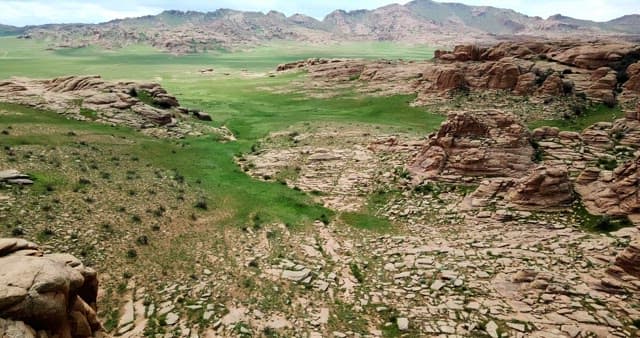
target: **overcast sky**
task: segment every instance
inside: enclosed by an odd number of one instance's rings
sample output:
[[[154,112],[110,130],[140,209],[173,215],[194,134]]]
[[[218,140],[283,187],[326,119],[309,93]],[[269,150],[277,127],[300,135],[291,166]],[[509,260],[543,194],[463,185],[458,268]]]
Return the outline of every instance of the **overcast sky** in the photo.
[[[288,14],[303,13],[320,19],[335,9],[371,9],[394,2],[390,0],[226,0],[182,0],[178,1],[158,0],[0,0],[0,23],[20,26],[32,24],[81,22],[86,23],[98,23],[118,18],[133,17],[158,13],[167,9],[211,11],[221,8],[230,8],[242,10],[267,11],[273,9]],[[513,9],[528,15],[546,17],[559,13],[576,18],[605,21],[628,14],[640,14],[640,0],[458,0],[452,0],[448,2],[459,2],[471,5],[485,5]],[[397,1],[402,4],[408,1]]]

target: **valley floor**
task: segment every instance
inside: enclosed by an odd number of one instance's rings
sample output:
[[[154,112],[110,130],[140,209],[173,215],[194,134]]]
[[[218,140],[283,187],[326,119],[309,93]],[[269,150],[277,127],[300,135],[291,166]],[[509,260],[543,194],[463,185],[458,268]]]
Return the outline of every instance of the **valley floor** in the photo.
[[[476,186],[440,184],[416,190],[402,164],[427,133],[436,130],[445,117],[410,105],[412,96],[370,97],[351,92],[329,98],[310,98],[301,93],[280,90],[300,79],[301,74],[268,75],[263,55],[240,66],[226,64],[209,75],[198,72],[209,65],[199,60],[188,63],[182,59],[157,61],[156,68],[171,65],[173,74],[158,75],[140,62],[117,67],[99,51],[52,52],[51,58],[70,69],[78,63],[97,63],[81,72],[117,70],[104,76],[119,78],[128,71],[143,80],[158,79],[186,105],[210,112],[215,126],[225,125],[236,135],[236,142],[224,142],[208,137],[167,140],[151,138],[128,128],[68,120],[57,114],[10,104],[0,104],[0,169],[16,169],[36,179],[32,188],[4,187],[0,189],[0,236],[21,236],[44,245],[49,250],[73,253],[98,270],[101,282],[100,313],[106,328],[115,336],[128,337],[294,337],[635,337],[640,323],[640,301],[637,292],[606,293],[603,286],[619,283],[603,273],[633,238],[639,236],[637,228],[625,228],[606,234],[586,230],[584,216],[572,210],[545,213],[517,211],[496,205],[465,211],[457,207]],[[396,138],[408,151],[369,147]],[[49,77],[50,71],[21,69],[15,75]],[[23,45],[28,62],[42,62],[34,47]],[[387,46],[378,52],[394,56]],[[640,282],[628,281],[638,289]]]

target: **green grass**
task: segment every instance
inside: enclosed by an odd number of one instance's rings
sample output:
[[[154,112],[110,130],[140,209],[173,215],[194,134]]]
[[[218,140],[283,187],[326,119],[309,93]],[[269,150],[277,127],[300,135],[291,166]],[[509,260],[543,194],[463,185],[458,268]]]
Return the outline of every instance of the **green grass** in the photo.
[[[74,74],[81,75],[98,74],[108,79],[161,80],[199,76],[199,69],[212,67],[217,71],[237,71],[243,69],[259,72],[274,70],[278,64],[316,57],[337,58],[396,59],[419,60],[432,58],[435,48],[422,45],[408,45],[386,42],[365,42],[338,44],[325,46],[286,42],[273,43],[242,51],[234,52],[216,51],[191,55],[178,56],[163,52],[148,46],[134,45],[119,49],[107,50],[96,47],[89,47],[54,50],[48,50],[52,45],[42,41],[32,40],[20,40],[13,37],[0,37],[0,79],[16,76],[41,77],[50,77]]]
[[[368,213],[362,212],[346,212],[341,215],[341,220],[345,223],[353,226],[359,228],[368,230],[379,231],[388,231],[394,226],[391,222],[383,218],[375,217]]]
[[[590,107],[581,115],[571,119],[549,120],[540,120],[531,122],[528,126],[532,129],[538,128],[544,126],[556,127],[563,131],[581,131],[595,123],[604,121],[611,122],[624,116],[622,110],[618,107],[611,108],[603,104],[599,104]]]
[[[43,113],[13,105],[0,105],[4,109],[22,111],[22,116],[3,116],[0,126],[21,123],[39,126],[61,126],[70,130],[82,130],[105,135],[110,134],[135,140],[135,145],[121,151],[152,161],[154,165],[175,170],[189,182],[200,181],[199,187],[206,191],[208,209],[225,209],[228,215],[223,222],[238,225],[248,224],[258,214],[262,222],[280,221],[291,225],[308,223],[317,219],[327,221],[334,216],[332,212],[313,202],[311,196],[276,183],[261,182],[253,179],[240,170],[233,160],[235,155],[249,152],[253,144],[270,132],[282,130],[294,125],[310,125],[323,122],[369,124],[373,128],[406,131],[422,134],[435,129],[444,118],[408,104],[413,96],[377,97],[360,97],[350,93],[333,99],[313,99],[300,94],[274,93],[264,89],[287,85],[300,78],[300,74],[280,74],[275,77],[245,77],[242,70],[261,72],[272,70],[280,63],[315,57],[344,57],[424,59],[431,58],[434,49],[423,46],[407,46],[389,43],[355,43],[330,46],[316,46],[288,43],[281,43],[233,53],[215,52],[177,57],[145,46],[133,46],[116,50],[106,50],[94,47],[46,51],[47,43],[9,38],[0,38],[0,78],[23,76],[42,78],[73,74],[98,74],[108,79],[158,80],[186,106],[205,110],[211,114],[214,125],[227,125],[234,133],[238,142],[221,143],[211,138],[190,138],[179,143],[145,138],[126,128],[114,128],[102,125],[70,121],[51,113]],[[60,135],[53,135],[42,128],[32,128],[33,134],[9,137],[2,141],[10,145],[31,144],[61,145],[70,140]],[[366,214],[355,214],[346,216],[347,222],[363,228],[389,228],[389,223]],[[202,76],[198,70],[212,67],[217,71],[215,76]],[[83,115],[93,119],[93,112],[82,111]]]
[[[580,221],[585,230],[598,233],[607,233],[616,231],[626,227],[630,227],[634,225],[632,224],[628,217],[600,215],[594,215],[589,213],[582,203],[577,203],[574,207],[574,212]]]

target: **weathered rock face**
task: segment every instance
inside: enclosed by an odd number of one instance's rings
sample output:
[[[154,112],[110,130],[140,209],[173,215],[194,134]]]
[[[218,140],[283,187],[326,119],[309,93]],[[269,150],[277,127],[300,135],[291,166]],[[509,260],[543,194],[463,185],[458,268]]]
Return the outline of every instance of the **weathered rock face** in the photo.
[[[635,159],[621,165],[611,173],[597,168],[587,168],[576,181],[576,190],[582,198],[583,202],[589,211],[600,214],[615,215],[619,215],[640,214],[640,157],[636,157]]]
[[[573,185],[569,177],[569,173],[566,167],[551,167],[541,166],[534,169],[532,173],[518,182],[507,194],[507,200],[519,206],[537,208],[555,208],[568,206],[574,201]]]
[[[34,243],[19,239],[0,239],[0,321],[0,333],[4,333],[3,337],[36,337],[35,330],[46,332],[49,337],[103,337],[102,327],[96,316],[98,287],[97,274],[93,269],[86,267],[75,257],[65,254],[43,254]],[[21,331],[23,335],[11,335],[7,333],[12,330],[16,332]]]
[[[519,176],[523,174],[533,166],[532,158],[533,149],[529,141],[529,132],[513,114],[498,111],[488,111],[484,112],[464,112],[451,114],[447,120],[436,134],[430,136],[428,143],[409,165],[410,170],[416,177],[427,178],[434,178],[438,176],[456,175],[469,176]]]
[[[14,78],[10,81],[0,82],[0,101],[28,105],[33,107],[55,111],[80,120],[91,120],[141,129],[157,136],[167,136],[178,137],[188,135],[200,135],[210,133],[229,134],[211,126],[190,124],[187,110],[180,108],[178,100],[159,85],[154,83],[116,82],[109,82],[102,79],[98,76],[70,76],[56,78],[49,80],[38,80],[19,78]]]
[[[626,56],[638,52],[640,47],[626,44],[590,43],[572,47],[564,50],[551,51],[546,55],[551,59],[559,62],[563,64],[570,65],[591,70],[595,70],[602,67],[620,64]]]
[[[636,277],[640,279],[640,240],[636,240],[630,244],[628,248],[618,255],[615,261],[615,265],[620,268],[627,273]]]
[[[640,58],[640,46],[632,44],[617,44],[573,42],[504,42],[489,48],[482,48],[472,45],[457,46],[450,52],[438,50],[435,54],[435,61],[413,62],[366,61],[360,60],[320,60],[316,59],[281,65],[276,70],[304,69],[308,71],[310,79],[315,82],[325,80],[324,87],[331,88],[338,82],[356,81],[368,87],[365,91],[382,93],[407,94],[418,93],[416,104],[433,102],[448,97],[442,93],[463,89],[476,91],[497,90],[510,92],[515,95],[549,97],[565,96],[580,101],[585,97],[591,101],[615,104],[619,101],[628,105],[634,104],[640,97],[640,64],[631,62]],[[622,84],[623,75],[625,68],[629,80]]]

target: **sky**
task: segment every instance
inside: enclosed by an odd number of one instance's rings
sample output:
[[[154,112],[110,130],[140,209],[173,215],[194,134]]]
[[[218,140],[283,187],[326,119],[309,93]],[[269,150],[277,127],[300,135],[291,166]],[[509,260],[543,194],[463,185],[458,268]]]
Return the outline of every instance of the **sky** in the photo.
[[[336,9],[352,10],[357,9],[371,9],[393,3],[393,0],[182,0],[178,1],[158,0],[0,0],[0,23],[19,26],[49,23],[97,23],[119,18],[133,17],[156,14],[169,9],[207,11],[213,11],[219,8],[229,8],[241,10],[262,11],[277,10],[288,15],[302,13],[321,19],[327,14]],[[512,9],[531,16],[540,16],[544,18],[559,13],[576,18],[600,21],[607,21],[628,14],[640,14],[640,0],[448,0],[448,2],[458,2],[470,5],[485,5]],[[408,1],[397,1],[397,3],[405,3]]]

